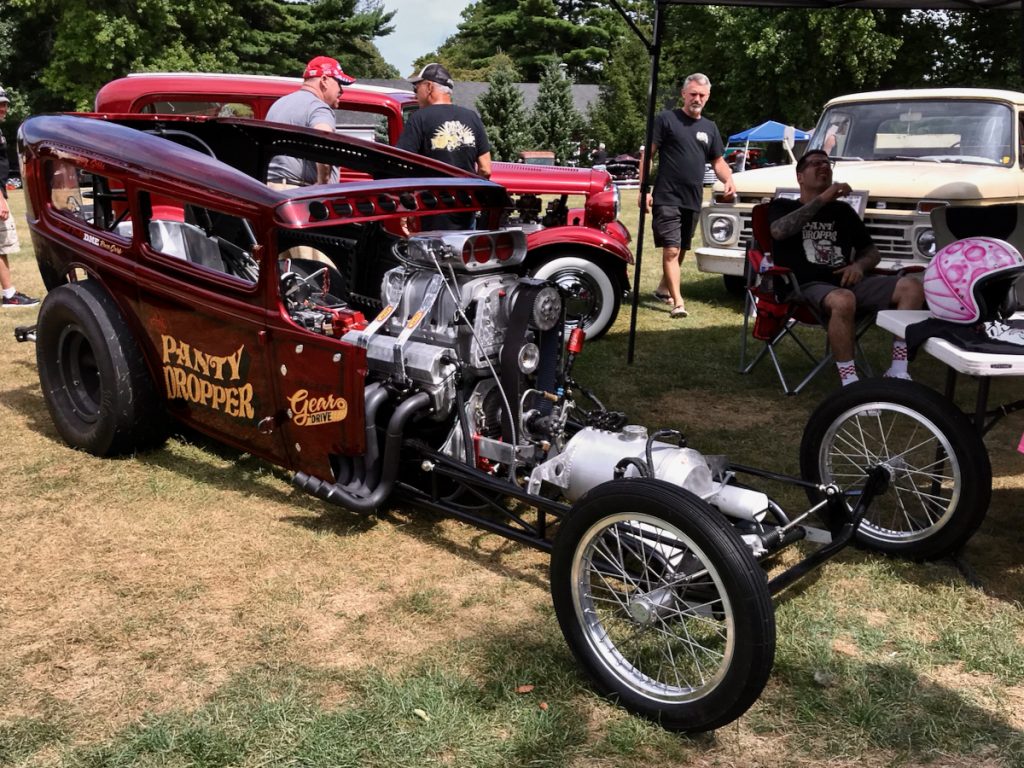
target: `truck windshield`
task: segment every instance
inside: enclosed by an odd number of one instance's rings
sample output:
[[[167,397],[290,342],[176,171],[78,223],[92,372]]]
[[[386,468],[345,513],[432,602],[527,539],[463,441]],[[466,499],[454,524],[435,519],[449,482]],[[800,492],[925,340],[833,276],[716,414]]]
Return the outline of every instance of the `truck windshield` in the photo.
[[[823,149],[836,159],[944,162],[1009,166],[1015,161],[1012,137],[1012,112],[1008,106],[999,102],[970,100],[907,100],[835,105],[824,113],[815,130],[808,149]]]

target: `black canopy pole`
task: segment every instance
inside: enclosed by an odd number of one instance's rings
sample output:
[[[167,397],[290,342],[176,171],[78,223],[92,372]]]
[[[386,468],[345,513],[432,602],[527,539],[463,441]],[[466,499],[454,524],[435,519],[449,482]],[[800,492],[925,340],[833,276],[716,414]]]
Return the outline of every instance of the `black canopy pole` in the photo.
[[[628,344],[627,363],[632,364],[634,360],[636,329],[639,299],[646,212],[645,202],[649,189],[649,171],[651,163],[653,128],[660,64],[661,43],[663,35],[663,0],[657,0],[655,7],[654,32],[653,42],[647,46],[651,59],[651,68],[644,150],[640,170],[640,208],[635,256],[631,312]]]

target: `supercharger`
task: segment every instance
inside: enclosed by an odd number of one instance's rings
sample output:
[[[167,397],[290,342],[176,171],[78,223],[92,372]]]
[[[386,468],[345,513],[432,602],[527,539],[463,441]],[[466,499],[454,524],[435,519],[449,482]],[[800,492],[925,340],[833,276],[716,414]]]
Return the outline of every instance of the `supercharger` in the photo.
[[[523,233],[506,229],[499,232],[428,233],[410,238],[401,257],[401,265],[387,272],[382,285],[383,312],[363,330],[350,332],[345,339],[366,348],[371,373],[395,384],[429,394],[429,419],[453,424],[442,451],[456,459],[506,475],[535,495],[552,485],[570,502],[578,501],[589,489],[615,477],[633,477],[644,472],[690,491],[730,517],[759,522],[770,506],[766,494],[734,485],[697,450],[650,437],[643,426],[628,425],[614,430],[574,423],[575,400],[565,390],[571,385],[564,347],[562,299],[556,286],[517,276],[514,269],[526,253]]]

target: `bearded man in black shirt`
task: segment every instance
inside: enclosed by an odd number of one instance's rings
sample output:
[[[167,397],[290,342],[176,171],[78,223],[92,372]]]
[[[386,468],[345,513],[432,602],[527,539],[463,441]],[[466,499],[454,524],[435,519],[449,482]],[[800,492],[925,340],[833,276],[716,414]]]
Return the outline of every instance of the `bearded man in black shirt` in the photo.
[[[654,246],[663,248],[663,276],[654,294],[658,300],[672,305],[669,316],[682,319],[688,315],[680,290],[680,265],[691,245],[702,203],[705,166],[709,163],[723,185],[726,199],[735,192],[731,169],[723,158],[723,143],[716,124],[702,115],[710,94],[711,82],[704,74],[696,73],[687,77],[681,89],[682,107],[658,113],[654,125],[651,156],[659,154],[659,166],[652,193],[638,202],[648,210],[653,209]],[[643,155],[641,161],[642,173],[647,169]]]
[[[795,167],[800,192],[799,200],[777,198],[770,203],[768,216],[773,240],[772,253],[774,265],[791,269],[799,283],[804,299],[817,307],[827,319],[828,338],[844,386],[858,380],[854,360],[856,311],[877,311],[887,309],[920,309],[924,302],[923,286],[917,278],[905,276],[867,274],[880,262],[880,255],[860,217],[849,205],[839,199],[851,193],[849,184],[833,182],[832,161],[823,150],[813,149],[804,154]],[[894,342],[892,365],[884,376],[908,379],[906,342],[897,338]]]

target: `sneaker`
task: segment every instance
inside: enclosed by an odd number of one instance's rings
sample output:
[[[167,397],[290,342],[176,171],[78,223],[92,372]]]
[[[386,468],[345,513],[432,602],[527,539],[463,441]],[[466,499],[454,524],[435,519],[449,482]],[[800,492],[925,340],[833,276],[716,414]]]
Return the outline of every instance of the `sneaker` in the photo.
[[[897,373],[889,369],[883,374],[883,378],[892,379],[897,379],[909,381],[913,380],[909,372],[901,372]]]
[[[39,304],[41,300],[26,295],[26,294],[17,291],[11,298],[2,297],[2,305],[4,309],[11,308],[35,306]]]

